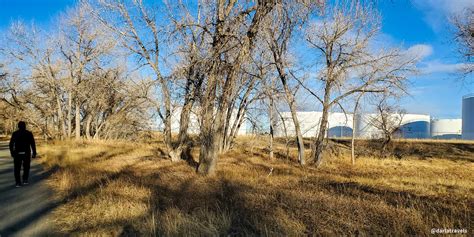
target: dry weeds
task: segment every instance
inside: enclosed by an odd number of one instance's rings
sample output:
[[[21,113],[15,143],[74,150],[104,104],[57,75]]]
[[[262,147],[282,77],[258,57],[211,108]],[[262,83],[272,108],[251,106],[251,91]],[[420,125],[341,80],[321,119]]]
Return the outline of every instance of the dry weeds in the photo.
[[[279,145],[276,153],[279,158],[272,161],[268,160],[264,139],[245,138],[231,151],[221,156],[216,177],[201,177],[194,172],[193,162],[172,163],[164,158],[158,144],[115,142],[85,142],[75,143],[65,142],[43,145],[40,151],[47,166],[57,169],[49,182],[64,202],[54,212],[57,231],[63,234],[112,235],[164,235],[168,236],[197,235],[264,235],[268,236],[329,235],[429,235],[432,228],[471,228],[471,215],[474,208],[474,165],[472,159],[451,159],[448,151],[424,157],[409,155],[402,158],[379,159],[369,155],[360,154],[354,167],[350,163],[346,142],[332,143],[323,167],[318,170],[310,166],[301,169],[294,161],[285,160],[283,144]],[[474,158],[474,145],[468,143],[461,153]],[[431,149],[428,143],[409,142],[423,149]],[[197,158],[198,150],[192,149],[191,155]],[[293,146],[291,152],[294,158],[296,150]],[[413,148],[401,142],[401,147]],[[370,151],[371,147],[362,149]]]

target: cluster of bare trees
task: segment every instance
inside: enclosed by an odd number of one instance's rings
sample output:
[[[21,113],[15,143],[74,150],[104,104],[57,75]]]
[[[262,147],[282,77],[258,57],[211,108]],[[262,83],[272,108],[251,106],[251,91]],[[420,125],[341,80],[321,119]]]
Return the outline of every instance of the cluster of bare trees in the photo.
[[[79,2],[76,7],[63,14],[59,25],[51,31],[42,32],[22,24],[13,25],[4,44],[0,46],[2,57],[1,77],[2,115],[5,122],[25,118],[48,138],[122,138],[132,136],[139,131],[150,129],[153,114],[157,114],[161,122],[164,142],[171,160],[178,161],[189,146],[188,128],[192,111],[197,111],[200,128],[199,138],[200,148],[198,172],[205,174],[214,174],[218,155],[230,149],[242,124],[253,107],[267,103],[270,121],[270,133],[281,109],[289,109],[296,132],[299,164],[306,165],[304,142],[296,113],[298,109],[297,92],[310,95],[314,104],[319,104],[323,112],[318,134],[314,134],[313,149],[310,159],[321,165],[329,113],[335,109],[350,108],[354,100],[372,92],[389,94],[395,90],[404,90],[404,80],[413,70],[415,61],[398,48],[384,48],[374,44],[380,29],[380,20],[374,9],[363,1],[339,1],[328,3],[309,0],[261,0],[247,1],[231,0],[165,1],[157,6],[141,0],[92,0]],[[172,133],[172,113],[179,109],[179,131],[176,137]]]
[[[12,124],[21,119],[26,120],[47,138],[116,138],[122,138],[134,134],[145,127],[143,122],[148,120],[148,94],[151,88],[146,79],[136,80],[137,76],[127,70],[125,63],[114,59],[115,42],[92,18],[90,6],[84,3],[72,8],[61,17],[56,31],[50,32],[40,31],[33,26],[29,27],[22,23],[15,23],[6,35],[1,47],[3,59],[5,63],[2,81],[2,119]]]

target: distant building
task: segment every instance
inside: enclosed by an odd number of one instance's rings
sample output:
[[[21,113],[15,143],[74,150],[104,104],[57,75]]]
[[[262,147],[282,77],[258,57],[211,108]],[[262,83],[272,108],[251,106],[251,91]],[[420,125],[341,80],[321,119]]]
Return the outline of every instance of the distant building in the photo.
[[[397,125],[400,124],[400,126],[396,132],[395,135],[401,138],[406,138],[421,139],[430,138],[430,116],[422,114],[391,114],[392,120],[395,121],[393,125]],[[377,120],[380,115],[378,114],[361,114],[356,116],[356,137],[363,138],[378,138],[383,135],[381,130],[374,126],[372,121]]]
[[[431,127],[431,137],[435,139],[461,139],[462,129],[462,119],[432,119],[430,129]]]
[[[363,138],[378,138],[382,136],[382,131],[375,126],[372,120],[377,119],[378,114],[362,114],[354,116],[353,114],[337,113],[329,113],[327,136],[330,137],[351,137],[354,130],[356,137]],[[421,139],[430,137],[430,116],[421,114],[408,114],[400,115],[394,114],[391,116],[398,116],[401,121],[398,133],[399,136],[405,138],[417,138]],[[300,123],[302,134],[305,137],[313,137],[317,135],[322,116],[322,112],[312,111],[314,112],[296,112]],[[284,122],[284,127],[282,121],[277,122],[275,128],[275,136],[285,136],[285,125],[286,126],[288,136],[295,136],[295,130],[290,112],[283,112],[282,115]],[[353,126],[354,118],[355,120],[355,130]]]
[[[474,94],[471,94],[464,96],[462,102],[462,139],[474,140]]]
[[[200,132],[200,122],[199,120],[200,116],[198,116],[196,109],[191,112],[191,113],[189,121],[188,133],[191,134],[199,134]],[[177,134],[179,133],[180,123],[180,117],[182,108],[180,107],[175,107],[171,115],[171,130],[173,134]],[[237,133],[237,135],[246,135],[248,130],[248,123],[244,117],[244,120],[242,124]],[[160,120],[155,127],[157,131],[158,130],[162,130],[163,129],[163,125]],[[236,114],[237,114],[237,110],[234,110],[232,115],[231,118],[232,123],[234,122]]]
[[[331,113],[329,116],[328,136],[333,137],[347,137],[352,136],[352,124],[353,118],[352,114],[347,114],[347,116],[343,113]],[[322,116],[322,112],[311,111],[313,112],[297,112],[297,116],[299,121],[303,137],[313,137],[317,134]],[[290,112],[282,112],[281,115],[283,117],[284,123],[280,119],[275,125],[275,136],[285,136],[285,131],[284,127],[286,126],[288,136],[295,136],[295,129],[292,118]]]

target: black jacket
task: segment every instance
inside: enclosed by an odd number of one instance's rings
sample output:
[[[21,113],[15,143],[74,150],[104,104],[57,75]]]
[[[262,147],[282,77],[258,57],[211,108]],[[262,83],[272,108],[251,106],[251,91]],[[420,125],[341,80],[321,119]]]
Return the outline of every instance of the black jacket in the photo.
[[[31,150],[33,153],[33,157],[36,157],[36,147],[34,137],[32,133],[30,131],[26,130],[16,130],[12,135],[9,145],[10,152],[12,156],[12,157],[16,157],[17,153],[24,152],[29,156],[31,155]]]

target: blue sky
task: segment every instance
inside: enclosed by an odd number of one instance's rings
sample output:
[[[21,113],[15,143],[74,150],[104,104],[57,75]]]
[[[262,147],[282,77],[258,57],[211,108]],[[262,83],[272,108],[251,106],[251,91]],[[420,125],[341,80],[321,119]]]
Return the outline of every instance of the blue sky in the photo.
[[[73,0],[0,0],[0,30],[7,29],[12,20],[13,21],[21,19],[27,22],[33,21],[39,26],[48,26],[59,13],[64,10],[69,6],[73,5],[75,1]]]
[[[422,75],[410,79],[411,85],[410,90],[412,97],[403,99],[403,106],[408,112],[430,114],[435,117],[446,118],[460,118],[462,95],[474,92],[474,83],[469,84],[463,83],[459,79],[459,75],[455,73],[460,64],[455,45],[451,42],[452,32],[449,23],[450,16],[459,13],[465,7],[474,7],[474,0],[389,0],[379,1],[378,5],[382,15],[382,30],[389,43],[400,44],[407,48],[416,46],[425,56],[418,66]],[[474,81],[472,74],[467,80]]]
[[[456,46],[451,42],[452,30],[448,25],[450,15],[458,13],[465,7],[469,6],[474,7],[474,1],[470,0],[377,0],[377,6],[382,16],[382,35],[383,43],[390,45],[402,46],[407,49],[414,49],[424,56],[419,65],[422,74],[410,79],[410,88],[411,96],[402,100],[403,107],[410,113],[424,113],[440,118],[456,118],[461,117],[461,103],[462,95],[474,92],[474,83],[468,84],[460,82],[459,75],[454,72],[460,65],[459,59],[456,54]],[[61,11],[74,4],[75,0],[0,0],[0,32],[5,31],[12,21],[21,19],[27,22],[33,21],[40,27],[49,27]],[[474,82],[473,74],[467,80]]]

